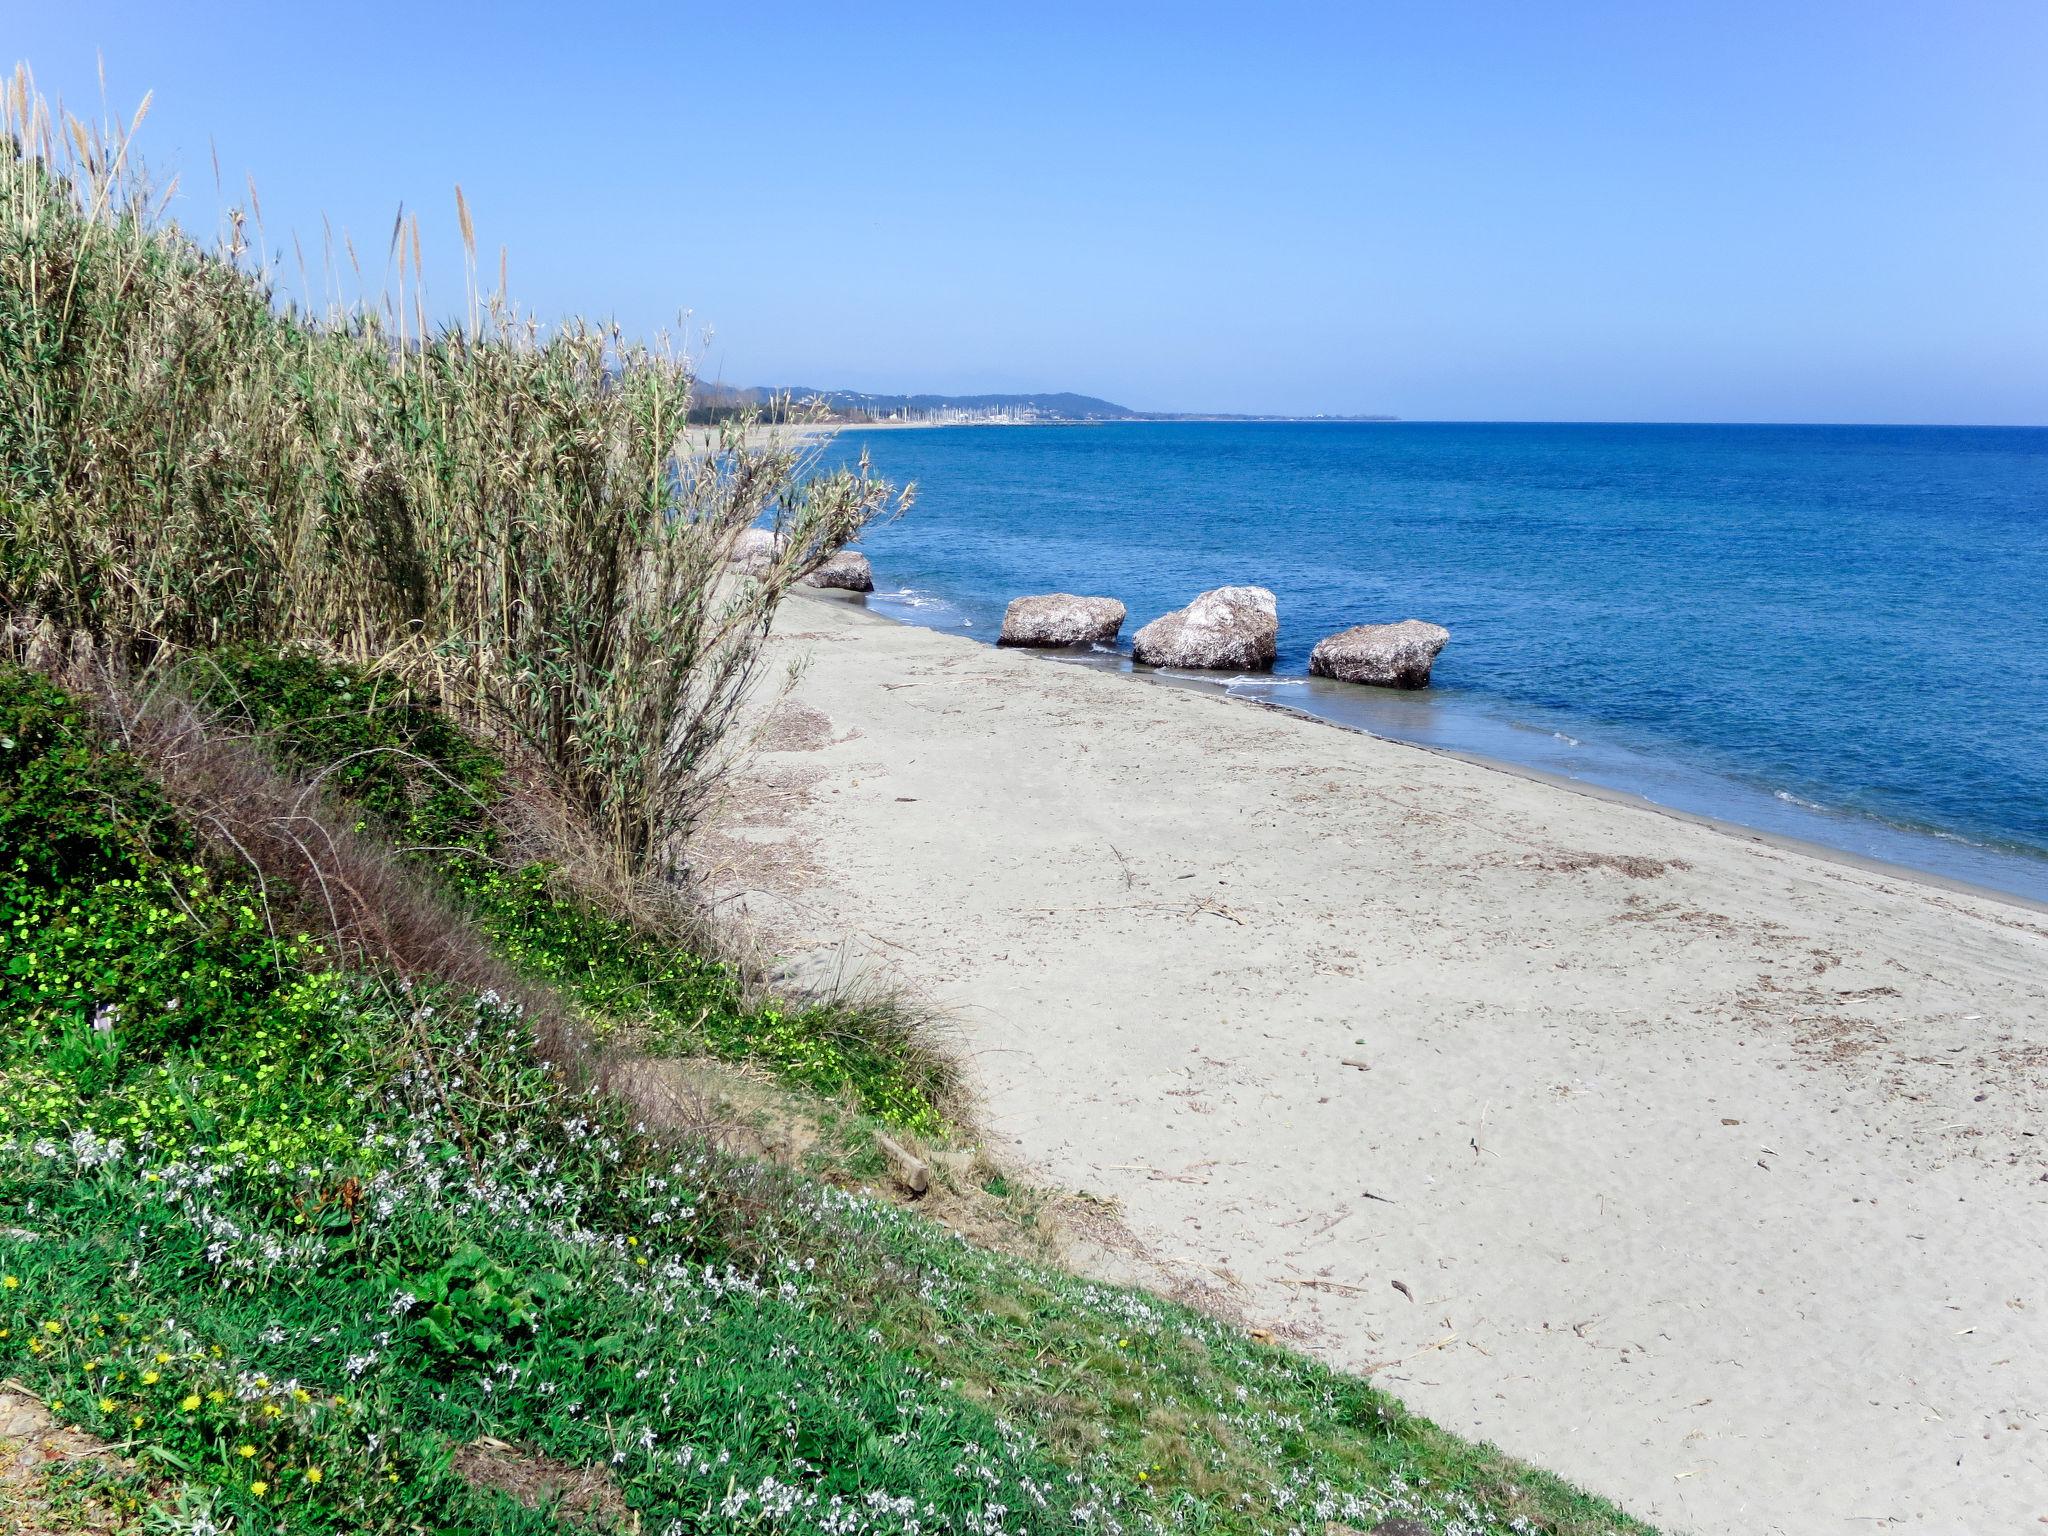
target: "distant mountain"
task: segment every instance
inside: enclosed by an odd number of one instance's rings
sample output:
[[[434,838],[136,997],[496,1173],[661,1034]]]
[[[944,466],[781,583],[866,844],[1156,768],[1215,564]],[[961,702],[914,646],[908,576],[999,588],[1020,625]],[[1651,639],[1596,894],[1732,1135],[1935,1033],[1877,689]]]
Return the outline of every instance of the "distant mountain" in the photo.
[[[986,395],[885,394],[795,386],[784,388],[736,388],[699,384],[697,394],[699,405],[713,411],[751,408],[770,409],[785,401],[795,405],[820,400],[834,417],[852,420],[919,419],[1008,420],[1056,423],[1141,419],[1142,414],[1109,401],[1072,392]]]
[[[1391,416],[1333,416],[1291,417],[1212,413],[1145,413],[1107,400],[1071,392],[962,395],[924,394],[884,394],[794,386],[783,388],[741,387],[698,383],[692,419],[711,422],[742,410],[759,410],[772,421],[810,402],[822,402],[833,420],[851,422],[902,420],[971,423],[1071,424],[1116,421],[1247,421],[1322,420],[1389,422],[1399,419]]]

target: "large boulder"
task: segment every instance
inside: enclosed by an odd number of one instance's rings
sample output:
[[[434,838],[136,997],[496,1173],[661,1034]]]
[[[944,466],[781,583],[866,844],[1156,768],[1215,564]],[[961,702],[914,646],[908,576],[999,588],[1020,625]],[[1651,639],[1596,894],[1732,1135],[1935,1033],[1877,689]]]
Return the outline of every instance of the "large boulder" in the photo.
[[[1015,598],[1006,609],[998,642],[1002,646],[1059,647],[1114,641],[1126,617],[1126,605],[1112,598],[1053,593]]]
[[[1318,641],[1310,658],[1310,673],[1343,681],[1401,689],[1419,689],[1428,686],[1433,663],[1449,639],[1449,632],[1440,626],[1410,618],[1399,623],[1359,625]]]
[[[1277,600],[1270,590],[1251,586],[1231,586],[1204,592],[1186,607],[1148,623],[1134,636],[1133,655],[1137,661],[1156,666],[1213,670],[1265,671],[1274,664],[1277,642]]]
[[[750,528],[740,533],[734,541],[728,559],[729,566],[734,570],[751,575],[764,575],[772,568],[782,549],[782,537],[777,531],[764,528]]]
[[[834,589],[863,593],[872,592],[874,588],[870,563],[863,554],[852,550],[840,550],[804,578],[811,587]]]

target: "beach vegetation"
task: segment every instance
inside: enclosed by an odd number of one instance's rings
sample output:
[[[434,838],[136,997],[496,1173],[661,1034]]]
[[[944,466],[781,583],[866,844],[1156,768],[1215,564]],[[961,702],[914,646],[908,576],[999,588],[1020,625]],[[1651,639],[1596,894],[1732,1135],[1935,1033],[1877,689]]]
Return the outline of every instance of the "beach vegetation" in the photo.
[[[401,216],[388,244],[393,284],[379,299],[311,308],[281,297],[254,194],[227,211],[219,238],[201,244],[164,214],[176,184],[157,185],[135,146],[147,105],[128,123],[90,124],[50,106],[22,68],[5,84],[0,184],[0,605],[55,645],[87,637],[135,662],[232,642],[280,645],[305,638],[418,683],[467,724],[521,744],[629,870],[670,858],[729,762],[736,718],[761,673],[768,622],[788,586],[903,498],[861,466],[820,474],[796,439],[726,421],[709,449],[694,449],[685,431],[694,382],[687,358],[667,343],[633,341],[614,326],[571,319],[545,328],[479,280],[473,220],[460,204],[470,290],[460,323],[428,324],[418,215]],[[763,522],[782,532],[778,553],[748,580],[727,577],[736,537]],[[361,284],[354,245],[322,253],[338,292],[343,261]]]
[[[783,998],[690,903],[687,847],[764,677],[766,626],[792,580],[898,499],[863,467],[829,476],[731,422],[708,451],[686,446],[687,364],[600,326],[536,327],[473,286],[460,324],[427,326],[416,220],[394,227],[395,291],[378,303],[308,315],[270,285],[253,197],[208,247],[185,237],[133,157],[135,123],[97,128],[55,114],[20,72],[7,90],[0,242],[0,935],[0,1383],[89,1447],[40,1472],[23,1515],[10,1474],[0,1508],[46,1528],[224,1533],[621,1532],[1297,1533],[1407,1517],[1438,1533],[1642,1533],[1610,1505],[1407,1413],[1392,1397],[1233,1322],[1029,1257],[1047,1197],[975,1153],[954,1064],[917,1011],[890,997]],[[708,1063],[812,1126],[803,1157],[748,1156],[740,1126],[652,1109],[631,1076]],[[919,1208],[888,1188],[883,1136],[960,1158]],[[764,576],[728,572],[731,542],[764,520],[787,535]],[[1016,1238],[977,1244],[929,1217],[950,1196]]]
[[[159,1528],[268,1531],[553,1530],[555,1513],[476,1475],[477,1447],[507,1447],[536,1467],[590,1468],[620,1529],[670,1531],[1297,1531],[1405,1515],[1441,1531],[1619,1532],[1646,1529],[1550,1478],[1442,1433],[1367,1384],[1184,1307],[968,1243],[832,1165],[807,1174],[650,1131],[539,1051],[527,1010],[563,1007],[542,990],[523,1001],[353,962],[320,933],[274,926],[285,895],[193,829],[98,708],[19,668],[0,666],[0,920],[11,934],[0,1061],[1,1370],[66,1424],[124,1452],[68,1473],[74,1497],[101,1514],[156,1510]]]

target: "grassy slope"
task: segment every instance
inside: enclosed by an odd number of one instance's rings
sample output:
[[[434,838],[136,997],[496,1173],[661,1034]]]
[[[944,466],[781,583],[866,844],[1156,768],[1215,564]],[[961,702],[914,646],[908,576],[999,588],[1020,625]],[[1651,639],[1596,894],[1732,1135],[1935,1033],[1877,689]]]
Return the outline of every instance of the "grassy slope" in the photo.
[[[408,989],[336,969],[318,943],[270,933],[261,893],[205,850],[69,698],[19,671],[0,667],[0,920],[9,932],[0,1011],[0,1370],[51,1402],[61,1419],[124,1446],[131,1461],[72,1472],[78,1499],[167,1528],[247,1531],[554,1530],[567,1518],[477,1486],[453,1469],[461,1447],[489,1436],[567,1465],[604,1468],[612,1493],[596,1518],[646,1531],[1305,1531],[1411,1513],[1436,1531],[1644,1531],[1607,1506],[1407,1415],[1384,1394],[1171,1304],[988,1252],[846,1185],[635,1134],[605,1104],[567,1093],[532,1053],[520,1018],[492,999]],[[827,1012],[749,1007],[729,973],[554,893],[543,869],[507,869],[492,856],[497,763],[413,701],[313,663],[243,654],[221,658],[210,687],[402,841],[468,851],[419,855],[518,966],[561,987],[602,1027],[634,1029],[660,1049],[711,1049],[914,1129],[936,1130],[942,1086],[924,1064]]]

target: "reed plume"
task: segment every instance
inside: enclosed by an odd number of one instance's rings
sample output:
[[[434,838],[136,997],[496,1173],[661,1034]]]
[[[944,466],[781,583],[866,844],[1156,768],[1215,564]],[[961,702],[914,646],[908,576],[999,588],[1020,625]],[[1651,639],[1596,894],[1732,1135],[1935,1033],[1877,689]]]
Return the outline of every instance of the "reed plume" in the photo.
[[[254,189],[204,245],[173,223],[133,148],[149,101],[127,122],[90,123],[50,104],[23,66],[3,85],[6,144],[0,167],[0,599],[14,628],[88,638],[142,665],[224,642],[302,643],[423,680],[471,723],[528,747],[633,871],[671,854],[729,757],[735,719],[761,673],[767,628],[787,588],[883,512],[908,504],[867,466],[821,474],[812,455],[743,419],[694,447],[685,432],[694,381],[687,356],[665,339],[639,343],[615,326],[575,320],[543,329],[503,292],[478,293],[473,209],[456,189],[468,293],[463,324],[429,329],[419,217],[401,210],[391,233],[397,286],[377,301],[286,302],[266,257]],[[766,521],[784,535],[771,567],[752,577],[728,574],[737,535]]]

